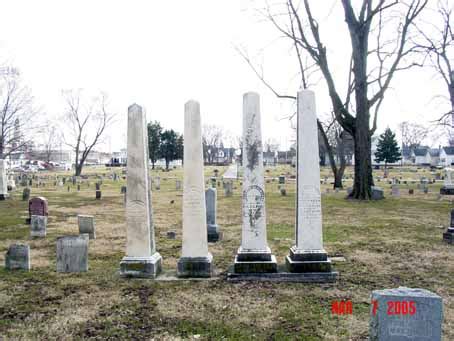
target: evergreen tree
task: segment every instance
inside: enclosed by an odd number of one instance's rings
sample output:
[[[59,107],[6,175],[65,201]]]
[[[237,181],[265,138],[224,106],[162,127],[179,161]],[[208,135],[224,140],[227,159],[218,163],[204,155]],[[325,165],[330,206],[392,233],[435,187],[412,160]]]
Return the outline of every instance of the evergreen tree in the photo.
[[[150,122],[147,127],[148,131],[148,139],[149,157],[152,163],[152,170],[153,168],[154,170],[156,161],[160,158],[160,148],[161,140],[162,128],[159,122],[155,121],[156,122]]]
[[[181,159],[183,162],[184,156],[184,139],[182,134],[178,136],[177,143],[177,154],[176,159]]]
[[[178,158],[179,154],[178,139],[178,134],[174,130],[170,129],[171,130],[166,130],[161,133],[160,156],[164,158],[166,163],[166,170],[168,170],[170,162]]]
[[[375,154],[375,161],[380,162],[385,161],[385,171],[387,168],[387,164],[396,162],[401,159],[401,154],[400,149],[396,140],[395,135],[390,128],[386,128],[385,132],[380,135],[377,146],[377,150]]]

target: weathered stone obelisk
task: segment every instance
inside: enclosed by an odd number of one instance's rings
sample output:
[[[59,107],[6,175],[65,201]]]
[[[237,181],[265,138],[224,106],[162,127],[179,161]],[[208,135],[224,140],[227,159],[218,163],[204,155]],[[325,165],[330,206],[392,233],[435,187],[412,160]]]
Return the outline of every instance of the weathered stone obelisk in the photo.
[[[185,105],[184,130],[184,170],[183,203],[183,233],[182,254],[177,266],[177,275],[180,277],[210,277],[212,274],[212,256],[208,251],[205,198],[204,181],[204,169],[202,149],[200,106],[198,102],[190,100]]]
[[[315,97],[314,92],[307,90],[298,91],[297,103],[297,193],[296,240],[296,245],[290,249],[290,255],[286,257],[286,264],[289,272],[307,273],[326,273],[320,276],[319,280],[332,280],[331,262],[328,258],[323,246],[322,233],[322,220],[320,186],[319,150],[318,145],[318,133],[316,120]]]
[[[265,202],[265,189],[260,111],[260,103],[259,94],[250,92],[243,95],[243,174],[242,197],[242,240],[236,256],[233,271],[235,273],[268,273],[277,271],[277,263],[275,258],[267,244],[266,221]]]
[[[6,167],[6,161],[2,159],[0,159],[0,200],[4,200],[8,198],[9,196],[7,189],[7,184],[8,184],[7,180]]]
[[[127,183],[126,204],[127,242],[126,255],[122,260],[120,264],[120,273],[122,276],[139,277],[156,277],[161,270],[162,264],[162,256],[156,251],[152,216],[151,197],[151,187],[149,174],[148,157],[148,140],[145,113],[139,105],[133,104],[128,109],[127,155]]]

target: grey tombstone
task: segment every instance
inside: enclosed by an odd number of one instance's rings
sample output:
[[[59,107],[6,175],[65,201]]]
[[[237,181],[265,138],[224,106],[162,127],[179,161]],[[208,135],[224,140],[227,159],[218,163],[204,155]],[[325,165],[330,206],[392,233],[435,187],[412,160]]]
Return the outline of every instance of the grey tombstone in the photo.
[[[89,239],[96,239],[95,223],[94,218],[93,216],[89,215],[78,215],[78,220],[79,234],[87,234],[89,235]]]
[[[397,185],[393,185],[391,188],[392,193],[391,191],[392,196],[399,197],[400,197],[400,190],[398,186]]]
[[[88,271],[88,248],[89,238],[88,234],[84,234],[77,236],[65,236],[57,238],[57,272],[84,272]]]
[[[223,237],[216,222],[217,204],[217,193],[216,188],[209,188],[205,191],[206,209],[207,231],[208,238],[208,242],[216,242],[218,241]]]
[[[372,292],[371,316],[369,328],[369,340],[372,341],[441,341],[443,316],[442,309],[442,298],[428,290],[413,288],[400,287],[396,289],[377,290]]]
[[[166,235],[167,235],[167,239],[172,239],[173,241],[176,237],[176,232],[174,231],[168,231]]]
[[[155,190],[160,190],[160,177],[158,176],[154,178],[153,181],[153,182],[155,186]]]
[[[409,189],[409,195],[413,195],[414,193],[414,189]]]
[[[285,188],[281,188],[280,191],[281,196],[286,196],[287,194],[286,189]]]
[[[225,186],[224,189],[226,198],[227,197],[231,197],[233,194],[233,181],[229,180],[225,182],[224,181]]]
[[[27,187],[23,189],[22,200],[24,201],[28,201],[30,197],[30,192],[31,192],[30,188]]]
[[[33,215],[31,216],[30,225],[30,236],[33,237],[46,237],[47,223],[47,216]]]
[[[446,232],[443,233],[443,241],[447,242],[449,244],[454,244],[454,209],[452,209],[450,213],[450,225],[446,231]]]
[[[285,184],[285,176],[279,176],[279,184]]]
[[[30,271],[30,250],[29,245],[23,244],[13,244],[9,246],[9,247],[5,257],[5,268],[8,270],[25,270]]]
[[[372,193],[371,199],[374,200],[380,200],[384,199],[384,191],[381,187],[373,186],[371,188],[371,195]]]

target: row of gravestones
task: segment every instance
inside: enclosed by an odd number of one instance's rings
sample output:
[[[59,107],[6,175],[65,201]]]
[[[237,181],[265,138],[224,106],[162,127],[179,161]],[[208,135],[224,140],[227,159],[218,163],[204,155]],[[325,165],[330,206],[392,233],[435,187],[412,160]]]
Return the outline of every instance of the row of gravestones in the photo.
[[[94,216],[84,215],[78,215],[79,236],[63,236],[57,238],[57,272],[79,272],[88,270],[88,239],[96,239]],[[47,233],[48,207],[47,199],[43,197],[36,197],[29,200],[29,217],[25,223],[30,223],[30,237],[35,238],[45,238]],[[26,270],[30,270],[30,249],[29,245],[19,243],[10,245],[5,258],[5,268],[9,270],[15,270],[19,269]]]
[[[259,96],[254,93],[246,93],[243,98],[243,168],[242,215],[243,219],[241,242],[233,266],[228,270],[227,279],[231,281],[264,280],[313,282],[328,282],[336,280],[338,274],[332,270],[331,263],[323,247],[320,192],[320,173],[318,161],[318,144],[314,94],[310,91],[304,90],[298,93],[297,132],[298,158],[297,163],[297,196],[296,245],[290,249],[290,255],[286,257],[286,271],[278,270],[276,259],[267,244],[266,231],[265,192],[259,104]],[[147,160],[147,133],[144,114],[140,106],[132,105],[128,111],[128,187],[126,204],[127,238],[126,256],[120,262],[120,275],[128,277],[147,277],[156,278],[162,269],[162,257],[156,250],[152,220]],[[177,275],[181,277],[211,277],[213,272],[212,256],[208,251],[206,227],[206,197],[215,189],[204,190],[200,110],[198,102],[190,101],[185,104],[184,141],[183,238],[182,252],[177,267]],[[372,292],[373,305],[369,340],[397,340],[409,338],[413,340],[441,340],[442,308],[442,298],[423,289],[400,288]],[[394,314],[390,314],[390,302],[394,305]]]
[[[245,94],[243,100],[243,160],[242,231],[241,242],[233,266],[228,270],[227,279],[231,281],[263,280],[272,281],[331,282],[336,280],[338,273],[332,270],[331,262],[323,246],[320,192],[320,174],[318,160],[318,144],[314,93],[304,90],[298,93],[298,119],[297,144],[298,148],[297,175],[296,245],[291,248],[286,260],[286,271],[278,270],[276,259],[267,244],[266,229],[265,194],[259,103],[259,96],[253,92]],[[127,277],[156,277],[162,269],[162,257],[156,250],[150,198],[151,184],[149,177],[147,147],[147,133],[145,116],[140,106],[132,105],[128,111],[128,170],[126,198],[127,243],[125,256],[120,263],[120,275]],[[183,210],[183,238],[182,253],[177,265],[177,275],[181,277],[209,277],[213,275],[212,256],[208,251],[207,234],[206,197],[210,196],[204,189],[200,111],[198,102],[190,101],[185,104],[185,128]],[[399,288],[381,292],[377,291],[372,294],[374,304],[377,308],[371,322],[371,340],[398,340],[405,336],[424,337],[428,340],[441,340],[442,298],[424,290]],[[88,236],[84,234],[65,241],[65,237],[57,239],[57,271],[71,271],[73,263],[88,265]],[[398,302],[399,298],[405,303],[407,313],[404,321],[389,316],[389,302]]]

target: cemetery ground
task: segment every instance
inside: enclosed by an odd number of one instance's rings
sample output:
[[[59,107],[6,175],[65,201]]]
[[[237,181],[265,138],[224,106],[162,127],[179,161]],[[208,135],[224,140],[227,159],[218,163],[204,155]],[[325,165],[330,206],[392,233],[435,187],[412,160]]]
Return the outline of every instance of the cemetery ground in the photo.
[[[216,278],[208,280],[155,281],[147,279],[125,279],[119,277],[119,263],[125,253],[126,234],[123,199],[120,188],[126,182],[104,178],[102,186],[102,200],[95,200],[94,172],[111,174],[112,169],[88,169],[90,186],[83,182],[79,193],[71,183],[57,188],[50,181],[46,187],[32,187],[32,196],[42,195],[49,200],[49,220],[46,238],[31,239],[29,229],[25,222],[27,215],[27,202],[21,200],[22,186],[13,192],[11,200],[0,202],[0,262],[4,265],[4,256],[9,245],[15,242],[29,243],[31,251],[31,272],[7,271],[0,266],[0,339],[142,339],[173,340],[177,339],[286,340],[367,340],[370,311],[370,295],[372,290],[403,286],[427,289],[442,296],[444,305],[443,333],[445,340],[454,340],[454,246],[442,243],[442,233],[449,223],[449,213],[453,205],[449,197],[439,199],[438,194],[441,183],[430,184],[427,195],[417,188],[420,176],[435,177],[426,169],[393,169],[389,175],[409,179],[407,184],[400,184],[400,198],[392,197],[390,185],[383,180],[375,184],[385,189],[386,200],[365,203],[345,200],[346,191],[334,192],[329,184],[322,184],[323,235],[325,247],[340,275],[335,284],[313,284],[254,282],[230,283],[225,280],[226,270],[233,262],[241,237],[241,188],[239,180],[235,182],[233,197],[225,197],[222,186],[218,187],[218,223],[224,235],[222,242],[208,244],[218,273]],[[157,251],[163,256],[163,266],[166,273],[174,272],[181,251],[182,191],[175,190],[175,178],[182,178],[182,169],[168,172],[152,171],[161,177],[161,189],[152,194]],[[288,195],[281,197],[277,176],[283,173],[295,174],[295,169],[288,167],[267,168],[266,200],[268,244],[281,265],[294,242],[295,182],[287,175],[285,187]],[[56,240],[57,236],[78,234],[77,214],[95,215],[97,239],[89,241],[89,271],[85,273],[56,273]],[[352,300],[354,312],[350,315],[332,315],[331,304],[337,300]],[[206,167],[206,181],[213,175],[213,167]],[[176,239],[167,239],[167,231],[176,231]],[[322,168],[322,179],[330,172]],[[344,187],[351,186],[352,179],[347,179]],[[408,195],[408,187],[415,190],[413,195]],[[383,175],[383,171],[375,171],[375,175]],[[225,168],[217,167],[221,175]]]

